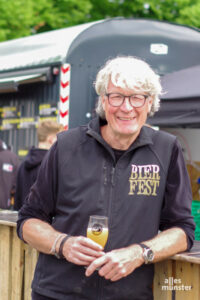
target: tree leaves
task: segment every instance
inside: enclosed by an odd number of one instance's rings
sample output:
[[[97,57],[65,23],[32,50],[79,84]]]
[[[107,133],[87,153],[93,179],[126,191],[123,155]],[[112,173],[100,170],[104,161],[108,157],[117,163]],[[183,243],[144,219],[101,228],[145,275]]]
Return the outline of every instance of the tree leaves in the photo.
[[[0,41],[11,39],[60,28],[71,26],[87,22],[113,17],[123,16],[123,17],[146,18],[168,21],[198,27],[200,28],[200,4],[198,0],[176,0],[174,1],[168,0],[98,0],[0,0]]]

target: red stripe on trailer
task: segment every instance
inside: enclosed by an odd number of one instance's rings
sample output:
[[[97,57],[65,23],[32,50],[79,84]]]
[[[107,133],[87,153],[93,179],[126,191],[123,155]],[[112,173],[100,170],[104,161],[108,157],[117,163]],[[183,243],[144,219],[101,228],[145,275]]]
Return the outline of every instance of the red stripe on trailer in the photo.
[[[62,82],[61,80],[61,86],[64,88],[68,86],[69,85],[69,81],[66,82]]]
[[[63,118],[68,115],[68,111],[62,112],[61,110],[60,112],[60,116]]]
[[[66,67],[62,66],[61,69],[62,72],[65,73],[69,71],[70,70],[70,66]]]
[[[64,126],[64,129],[67,130],[68,130],[68,125]]]
[[[60,101],[61,99],[62,103],[65,103],[69,98],[69,96],[64,97],[60,96]]]

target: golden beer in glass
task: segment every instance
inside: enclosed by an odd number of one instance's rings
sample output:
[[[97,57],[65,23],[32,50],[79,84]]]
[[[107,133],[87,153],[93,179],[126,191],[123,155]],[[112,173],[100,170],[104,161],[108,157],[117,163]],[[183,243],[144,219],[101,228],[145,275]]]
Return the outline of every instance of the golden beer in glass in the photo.
[[[108,217],[103,216],[99,216],[93,215],[95,216],[90,216],[87,231],[87,237],[91,239],[95,242],[99,244],[104,248],[106,244],[108,237]]]

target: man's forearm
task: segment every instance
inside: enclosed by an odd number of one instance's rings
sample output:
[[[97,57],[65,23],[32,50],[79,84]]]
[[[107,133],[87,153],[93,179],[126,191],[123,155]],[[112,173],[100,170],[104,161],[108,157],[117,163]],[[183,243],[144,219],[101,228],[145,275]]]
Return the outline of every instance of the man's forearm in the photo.
[[[23,224],[23,228],[22,230],[23,234],[23,238],[28,244],[37,249],[37,250],[46,254],[54,254],[58,255],[61,249],[60,248],[61,242],[66,235],[66,234],[54,230],[54,228],[49,224],[45,222],[38,219],[29,219]],[[84,236],[71,236],[63,245],[63,250],[61,254],[69,261],[78,265],[88,265],[95,259],[105,254],[101,246],[90,239]]]
[[[154,262],[160,261],[177,253],[185,251],[187,248],[187,240],[185,232],[180,228],[176,227],[172,228],[164,231],[160,233],[154,238],[150,240],[142,242],[153,250],[155,256],[154,258]]]
[[[30,245],[35,248],[39,251],[48,254],[50,254],[52,247],[57,237],[60,233],[60,232],[55,231],[51,225],[43,221],[36,219],[28,219],[23,225],[23,230],[22,228],[23,235],[23,239]],[[59,245],[59,240],[58,243]]]
[[[133,272],[136,268],[140,267],[144,263],[143,252],[142,247],[138,244],[134,244],[124,248],[113,250],[107,253],[103,256],[93,261],[87,269],[86,276],[91,276],[97,268],[100,268],[99,275],[103,277],[112,281],[116,281],[128,275]],[[178,228],[174,228],[162,232],[152,239],[147,241],[143,241],[144,244],[150,247],[153,251],[155,256],[153,262],[157,262],[173,255],[179,252],[186,250],[187,246],[186,234],[182,229]]]

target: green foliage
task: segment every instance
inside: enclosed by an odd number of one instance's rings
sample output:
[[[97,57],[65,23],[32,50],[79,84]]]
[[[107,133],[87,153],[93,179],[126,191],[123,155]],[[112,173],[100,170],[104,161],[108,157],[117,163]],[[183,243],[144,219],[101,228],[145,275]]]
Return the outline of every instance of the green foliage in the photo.
[[[87,22],[87,16],[92,6],[91,5],[90,0],[78,0],[80,1],[74,0],[41,0],[45,3],[42,6],[41,4],[39,12],[38,11],[37,0],[35,4],[35,10],[37,13],[38,18],[35,23],[42,26],[34,26],[36,32],[41,32],[49,30],[61,28],[75,25]],[[48,9],[44,8],[44,7],[46,1],[52,8]],[[41,19],[41,15],[44,17]]]
[[[176,21],[181,24],[185,24],[190,26],[194,26],[195,27],[200,28],[200,2],[198,1],[195,3],[194,1],[193,4],[183,8],[180,13],[180,17],[179,18],[178,16]]]
[[[36,33],[50,30],[74,25],[86,22],[90,11],[92,7],[90,0],[21,0],[0,0],[0,41],[16,38],[29,35]]]
[[[26,0],[0,0],[0,40],[9,39],[15,37],[17,37],[26,35],[30,34],[30,30],[32,14],[32,1]]]
[[[119,16],[139,18],[148,18],[167,21],[194,26],[200,28],[200,4],[199,0],[129,0],[0,0],[0,41],[20,37],[51,30],[75,25],[96,20]]]

